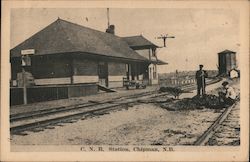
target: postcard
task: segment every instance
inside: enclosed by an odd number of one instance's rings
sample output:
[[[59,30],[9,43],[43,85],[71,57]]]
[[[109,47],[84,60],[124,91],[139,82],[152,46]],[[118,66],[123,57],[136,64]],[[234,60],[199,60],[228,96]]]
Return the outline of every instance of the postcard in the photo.
[[[249,157],[249,1],[60,1],[11,1],[2,2],[1,96],[1,161],[8,161],[247,161]]]

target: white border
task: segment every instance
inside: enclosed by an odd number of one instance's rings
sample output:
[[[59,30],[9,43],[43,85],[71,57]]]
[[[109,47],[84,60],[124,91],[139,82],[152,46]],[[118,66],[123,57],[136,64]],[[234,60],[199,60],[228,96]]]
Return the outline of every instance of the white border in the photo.
[[[100,1],[23,1],[2,1],[2,34],[1,38],[2,42],[1,75],[1,151],[1,160],[7,161],[52,161],[56,160],[63,161],[75,161],[79,160],[90,161],[167,161],[230,161],[242,161],[248,159],[249,133],[249,53],[249,1],[178,1]],[[182,151],[153,153],[149,152],[143,153],[133,152],[129,153],[117,152],[50,152],[20,152],[16,153],[10,152],[9,133],[9,72],[10,26],[10,8],[27,8],[31,7],[36,8],[78,8],[81,6],[88,8],[102,8],[106,7],[115,8],[205,8],[240,8],[241,13],[240,24],[240,42],[241,46],[240,51],[241,87],[241,123],[241,145],[238,151],[229,151],[223,147],[181,147]],[[48,148],[55,146],[46,146]]]

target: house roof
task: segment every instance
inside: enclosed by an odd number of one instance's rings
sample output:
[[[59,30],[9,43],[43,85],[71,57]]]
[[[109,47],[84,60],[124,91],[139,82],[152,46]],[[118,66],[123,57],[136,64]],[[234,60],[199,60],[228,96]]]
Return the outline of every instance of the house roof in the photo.
[[[159,59],[158,59],[154,61],[150,61],[153,63],[154,63],[158,65],[167,65],[168,63]]]
[[[231,51],[226,49],[226,50],[223,51],[218,53],[219,54],[232,53],[237,53],[233,51]]]
[[[99,55],[106,56],[129,59],[131,60],[148,61],[148,59],[140,55],[130,48],[126,42],[120,37],[107,33],[99,31],[76,24],[61,19],[57,19],[57,20],[23,42],[15,47],[10,51],[12,57],[20,57],[21,50],[30,49],[35,49],[35,55],[46,55],[59,53],[82,52]]]
[[[136,47],[142,47],[149,46],[157,48],[158,46],[154,44],[141,35],[137,36],[123,37],[122,39],[126,41],[131,48]]]
[[[159,59],[157,59],[157,65],[167,65],[168,63]]]

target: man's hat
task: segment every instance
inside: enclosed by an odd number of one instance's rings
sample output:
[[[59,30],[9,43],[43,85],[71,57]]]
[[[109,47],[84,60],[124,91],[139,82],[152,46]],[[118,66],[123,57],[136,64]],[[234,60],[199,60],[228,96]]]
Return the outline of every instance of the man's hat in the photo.
[[[222,84],[222,86],[225,86],[229,84],[227,81],[224,81]]]
[[[198,66],[203,67],[203,65],[201,64]]]

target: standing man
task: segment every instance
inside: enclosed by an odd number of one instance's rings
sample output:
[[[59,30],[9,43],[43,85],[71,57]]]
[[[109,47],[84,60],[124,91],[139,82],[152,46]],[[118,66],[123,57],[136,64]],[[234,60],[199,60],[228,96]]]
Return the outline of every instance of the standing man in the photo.
[[[204,69],[203,71],[203,65],[199,65],[199,69],[200,70],[196,71],[196,75],[197,89],[197,96],[200,96],[200,92],[202,89],[202,96],[205,95],[205,88],[206,84],[205,79],[206,78],[208,77],[207,73]]]

